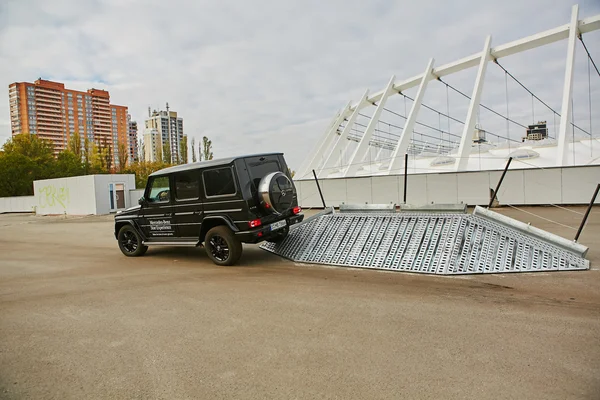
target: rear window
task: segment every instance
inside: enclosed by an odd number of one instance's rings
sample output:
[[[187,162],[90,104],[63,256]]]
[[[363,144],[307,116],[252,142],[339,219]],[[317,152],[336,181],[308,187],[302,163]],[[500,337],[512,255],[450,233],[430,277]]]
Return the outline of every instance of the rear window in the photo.
[[[282,171],[277,160],[266,160],[264,161],[248,162],[247,165],[248,165],[251,178],[257,188],[262,178],[270,173]]]
[[[205,191],[207,197],[222,196],[234,195],[236,191],[235,183],[231,167],[222,168],[204,171],[203,176]]]

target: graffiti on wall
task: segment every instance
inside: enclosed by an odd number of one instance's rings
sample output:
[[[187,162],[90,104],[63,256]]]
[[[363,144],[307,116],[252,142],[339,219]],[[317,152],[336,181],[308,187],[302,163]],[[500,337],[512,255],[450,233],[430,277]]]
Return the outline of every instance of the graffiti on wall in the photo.
[[[54,184],[50,184],[39,188],[38,200],[38,204],[40,208],[52,207],[62,207],[64,210],[70,202],[69,188],[65,186],[55,186]]]

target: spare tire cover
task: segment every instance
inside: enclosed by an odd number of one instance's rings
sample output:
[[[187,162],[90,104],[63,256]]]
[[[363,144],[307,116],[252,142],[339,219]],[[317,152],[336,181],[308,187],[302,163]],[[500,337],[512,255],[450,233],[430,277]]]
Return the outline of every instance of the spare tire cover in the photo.
[[[261,204],[266,211],[280,214],[285,212],[292,208],[295,195],[295,189],[290,179],[283,172],[273,172],[263,177],[260,182],[258,188]]]

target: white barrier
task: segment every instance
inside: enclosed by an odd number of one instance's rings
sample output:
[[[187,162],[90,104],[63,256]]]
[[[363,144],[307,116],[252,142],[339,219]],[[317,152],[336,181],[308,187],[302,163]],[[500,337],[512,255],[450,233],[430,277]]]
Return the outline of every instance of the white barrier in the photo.
[[[14,197],[4,197],[0,198],[0,213],[30,212],[35,212],[35,208],[37,204],[35,196],[16,196]]]
[[[497,198],[500,204],[522,205],[575,204],[588,204],[595,188],[600,181],[600,165],[588,166],[562,167],[539,169],[510,169],[507,173],[498,193]],[[478,172],[459,172],[432,174],[409,174],[407,181],[407,204],[448,204],[487,205],[501,175],[503,171],[480,171]],[[318,179],[327,205],[337,207],[341,204],[362,204],[366,203],[381,204],[395,203],[399,205],[403,203],[404,191],[404,175],[325,179]],[[323,207],[322,203],[314,180],[296,180],[295,184],[298,190],[299,203],[303,207]],[[595,204],[600,204],[600,198],[597,198]]]
[[[129,191],[129,201],[130,207],[137,206],[138,204],[139,199],[143,196],[144,192],[144,189],[133,189]]]

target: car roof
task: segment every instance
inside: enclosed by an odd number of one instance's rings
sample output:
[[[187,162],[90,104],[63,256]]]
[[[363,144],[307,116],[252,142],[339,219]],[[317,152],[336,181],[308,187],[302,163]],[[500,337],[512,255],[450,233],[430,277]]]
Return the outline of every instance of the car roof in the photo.
[[[149,175],[149,177],[157,176],[186,171],[200,169],[217,166],[227,165],[238,159],[242,159],[251,157],[255,157],[275,155],[283,155],[283,153],[262,153],[258,154],[254,154],[232,157],[208,160],[192,163],[177,165],[169,167],[156,171]]]

